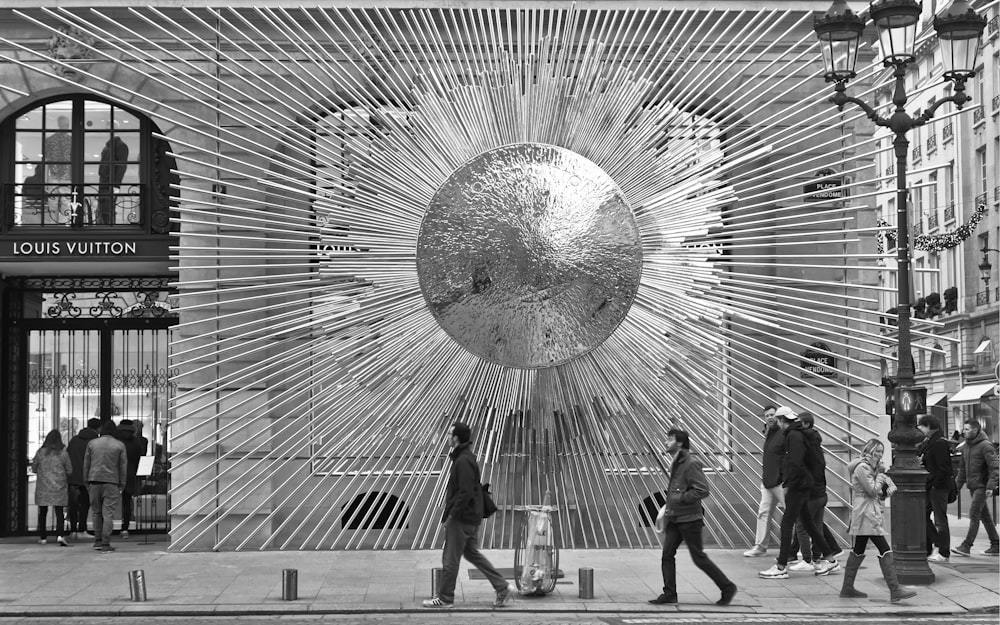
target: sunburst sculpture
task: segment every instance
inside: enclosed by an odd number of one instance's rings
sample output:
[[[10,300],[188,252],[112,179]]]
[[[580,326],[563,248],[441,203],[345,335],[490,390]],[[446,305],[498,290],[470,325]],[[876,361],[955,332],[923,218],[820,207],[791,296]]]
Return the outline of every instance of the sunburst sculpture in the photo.
[[[45,29],[69,26],[98,39],[93,60],[116,66],[118,73],[83,72],[83,87],[115,97],[158,120],[179,164],[179,305],[182,321],[171,350],[179,391],[172,401],[173,549],[421,548],[441,544],[441,498],[448,473],[444,432],[456,418],[471,424],[484,473],[503,511],[485,523],[484,545],[509,548],[520,541],[517,508],[553,493],[561,544],[575,547],[654,546],[645,507],[666,487],[665,433],[672,425],[688,429],[706,466],[715,469],[707,522],[712,538],[724,545],[748,544],[758,492],[759,409],[765,399],[813,411],[838,460],[877,431],[876,378],[881,345],[872,268],[875,229],[864,198],[836,206],[813,202],[801,188],[820,169],[834,167],[860,178],[874,149],[867,134],[846,135],[858,118],[831,118],[808,13],[769,11],[605,10],[579,5],[550,9],[191,9],[18,13]],[[798,361],[818,338],[845,363],[836,378],[801,375]],[[113,90],[121,76],[140,76],[146,90]],[[178,103],[150,93],[184,94]]]

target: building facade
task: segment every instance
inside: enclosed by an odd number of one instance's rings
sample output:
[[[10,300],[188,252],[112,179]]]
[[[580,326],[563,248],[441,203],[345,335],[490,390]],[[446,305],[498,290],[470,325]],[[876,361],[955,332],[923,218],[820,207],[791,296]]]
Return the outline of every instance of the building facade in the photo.
[[[49,428],[71,435],[90,416],[143,422],[154,466],[143,482],[148,528],[169,528],[174,549],[424,548],[440,543],[439,510],[448,463],[442,434],[456,418],[472,423],[484,474],[502,510],[485,525],[484,545],[507,548],[519,542],[522,507],[553,493],[561,544],[578,548],[656,545],[650,522],[666,487],[664,433],[675,425],[689,430],[712,478],[707,524],[715,544],[738,547],[751,542],[759,488],[762,405],[785,404],[815,413],[829,456],[832,522],[843,530],[848,493],[844,469],[867,439],[887,433],[880,388],[886,280],[878,266],[880,139],[863,118],[830,107],[811,24],[820,4],[782,3],[760,12],[738,2],[708,10],[693,4],[586,2],[357,3],[303,10],[267,3],[216,6],[206,1],[137,9],[109,0],[93,11],[40,4],[0,9],[0,163],[3,185],[0,266],[4,279],[2,442],[3,534],[22,534],[34,528],[28,460]],[[963,294],[962,325],[996,323],[995,297],[976,309]],[[981,182],[961,160],[954,176]],[[877,71],[856,86],[878,87]],[[979,279],[959,268],[967,289]]]

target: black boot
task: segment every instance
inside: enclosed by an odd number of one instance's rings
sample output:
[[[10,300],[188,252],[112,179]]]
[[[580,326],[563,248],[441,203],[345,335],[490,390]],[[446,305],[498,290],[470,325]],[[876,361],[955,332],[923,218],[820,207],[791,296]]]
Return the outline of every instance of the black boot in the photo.
[[[903,588],[898,581],[894,565],[893,553],[889,551],[879,557],[879,563],[885,580],[887,585],[890,590],[890,598],[892,603],[909,598],[915,597],[917,593],[912,590]]]
[[[865,557],[864,555],[859,555],[851,551],[848,556],[845,566],[844,578],[842,588],[840,592],[840,597],[845,598],[866,598],[868,595],[855,589],[854,584],[859,568]]]

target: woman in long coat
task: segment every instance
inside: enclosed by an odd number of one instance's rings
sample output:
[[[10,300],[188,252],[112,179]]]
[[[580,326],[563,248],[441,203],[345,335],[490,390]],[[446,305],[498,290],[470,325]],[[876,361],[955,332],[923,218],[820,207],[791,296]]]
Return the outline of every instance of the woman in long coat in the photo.
[[[39,544],[47,544],[47,515],[49,506],[53,506],[55,510],[57,542],[62,546],[69,546],[63,535],[64,527],[64,508],[68,503],[68,481],[73,468],[59,431],[53,430],[47,434],[41,447],[32,459],[32,467],[36,476],[35,503],[38,508]]]
[[[870,541],[877,547],[879,563],[885,581],[890,590],[891,603],[916,596],[916,591],[900,587],[895,570],[893,556],[886,538],[888,534],[885,525],[882,510],[882,501],[893,494],[897,488],[886,474],[884,466],[881,461],[884,450],[884,444],[878,439],[871,439],[864,446],[861,457],[848,464],[852,498],[849,533],[853,538],[853,545],[849,554],[840,596],[846,598],[865,598],[868,594],[855,590],[854,583],[860,566],[865,557],[866,545]]]

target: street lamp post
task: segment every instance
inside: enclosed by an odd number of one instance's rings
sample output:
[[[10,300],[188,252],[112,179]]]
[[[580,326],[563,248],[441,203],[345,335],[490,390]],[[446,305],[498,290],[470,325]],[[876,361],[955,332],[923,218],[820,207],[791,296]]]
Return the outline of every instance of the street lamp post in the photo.
[[[896,159],[897,255],[897,374],[892,431],[888,434],[895,452],[889,473],[899,489],[892,499],[892,545],[900,581],[907,584],[929,584],[935,580],[926,559],[925,523],[914,521],[925,518],[926,474],[920,464],[915,447],[924,437],[916,428],[916,415],[925,411],[925,390],[915,386],[910,331],[910,261],[906,171],[910,129],[925,124],[942,105],[949,101],[959,109],[972,98],[965,93],[965,81],[975,74],[975,62],[986,20],[972,9],[966,0],[956,0],[946,14],[935,17],[934,23],[944,56],[944,78],[953,84],[954,94],[936,102],[919,115],[912,116],[904,109],[908,99],[905,83],[906,67],[915,61],[914,47],[922,6],[915,0],[881,0],[870,5],[870,17],[875,23],[885,67],[893,68],[894,86],[892,100],[895,110],[885,118],[864,101],[846,94],[846,83],[854,77],[858,51],[866,21],[851,11],[845,0],[836,0],[828,12],[815,20],[814,28],[821,45],[827,82],[835,82],[835,93],[829,100],[841,110],[849,102],[861,108],[872,122],[891,131]]]
[[[984,287],[986,295],[986,301],[989,302],[989,284],[991,280],[991,275],[992,265],[989,261],[988,252],[996,252],[1000,253],[1000,250],[984,246],[981,250],[983,256],[981,262],[978,266],[981,274],[981,278],[984,283]]]

